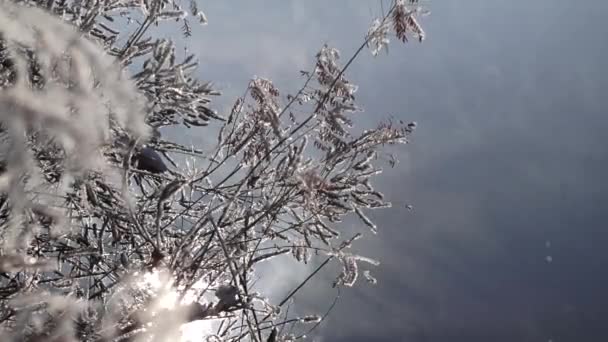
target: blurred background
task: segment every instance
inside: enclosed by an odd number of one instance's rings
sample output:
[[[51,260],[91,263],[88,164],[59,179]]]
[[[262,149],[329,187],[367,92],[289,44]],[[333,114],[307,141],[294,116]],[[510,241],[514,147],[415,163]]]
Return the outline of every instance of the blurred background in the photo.
[[[493,341],[608,341],[608,181],[608,146],[606,142],[608,123],[608,2],[596,0],[580,2],[556,0],[441,1],[423,2],[433,13],[420,21],[428,34],[425,43],[412,42],[404,45],[392,39],[389,53],[374,57],[366,50],[347,73],[359,88],[357,99],[366,112],[359,117],[362,127],[390,117],[419,123],[411,144],[393,151],[402,162],[377,180],[377,185],[395,204],[394,208],[369,214],[379,225],[380,234],[356,243],[358,253],[381,260],[382,264],[370,270],[379,282],[374,286],[362,281],[343,294],[329,317],[317,331],[316,341],[343,341],[482,342]],[[253,75],[270,78],[286,93],[294,93],[302,83],[298,70],[309,70],[320,47],[325,43],[339,48],[345,61],[361,43],[371,21],[389,6],[389,1],[311,0],[310,1],[206,1],[202,6],[210,25],[194,29],[193,37],[182,42],[201,57],[200,78],[213,81],[225,93],[215,104],[225,113]],[[310,289],[298,296],[297,309],[302,312],[325,312],[336,294],[330,283],[338,270],[335,266],[314,281]],[[281,297],[306,276],[306,267],[268,270],[265,287]],[[187,141],[200,142],[205,136],[184,136]],[[361,229],[354,220],[344,229]]]

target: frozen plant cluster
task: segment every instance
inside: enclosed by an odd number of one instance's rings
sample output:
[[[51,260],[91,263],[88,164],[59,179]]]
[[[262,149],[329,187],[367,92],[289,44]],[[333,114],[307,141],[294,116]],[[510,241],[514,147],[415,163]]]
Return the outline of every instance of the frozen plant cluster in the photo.
[[[212,85],[196,78],[197,57],[178,53],[172,40],[156,38],[149,29],[153,25],[179,23],[185,37],[192,36],[192,24],[207,24],[207,18],[194,0],[0,0],[0,341],[241,341],[274,342],[300,340],[325,317],[313,315],[294,318],[286,307],[296,293],[328,262],[335,260],[343,266],[333,286],[353,286],[358,278],[360,263],[379,264],[352,251],[352,243],[363,235],[342,236],[339,223],[351,214],[376,233],[378,229],[367,212],[391,205],[371,183],[380,173],[383,159],[394,167],[394,159],[387,157],[386,146],[407,143],[416,123],[380,122],[376,128],[354,134],[357,87],[347,77],[346,70],[366,46],[375,55],[387,45],[391,33],[404,42],[411,36],[423,41],[424,33],[416,18],[422,12],[417,1],[394,0],[383,17],[375,20],[359,50],[343,65],[338,49],[322,46],[310,71],[302,71],[302,86],[295,94],[283,96],[271,80],[254,77],[229,113],[221,114],[213,109],[212,98],[219,95]],[[307,264],[315,254],[327,257],[312,274],[278,303],[252,290],[257,264],[290,257]],[[218,130],[214,146],[183,146],[162,134],[167,128],[185,130]],[[368,269],[362,273],[371,284],[377,282]],[[183,329],[191,322],[202,322],[196,330]]]

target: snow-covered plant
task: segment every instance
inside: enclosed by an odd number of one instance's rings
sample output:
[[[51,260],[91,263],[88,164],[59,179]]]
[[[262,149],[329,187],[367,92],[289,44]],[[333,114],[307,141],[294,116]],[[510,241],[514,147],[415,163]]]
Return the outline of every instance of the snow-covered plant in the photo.
[[[408,34],[422,40],[425,34],[415,18],[421,12],[417,1],[394,1],[385,16],[374,21],[362,45],[344,65],[337,49],[323,45],[311,70],[302,72],[303,86],[293,95],[283,96],[271,80],[254,77],[229,113],[217,113],[210,100],[219,93],[193,75],[198,64],[194,55],[178,56],[172,40],[155,38],[148,29],[162,21],[179,21],[186,37],[192,35],[190,17],[204,25],[208,20],[194,0],[186,3],[170,0],[0,0],[0,341],[178,341],[277,341],[300,340],[297,327],[287,334],[284,327],[320,323],[322,316],[291,317],[283,308],[308,281],[333,259],[344,267],[334,286],[352,286],[358,278],[358,262],[379,263],[351,252],[352,243],[363,235],[343,236],[339,222],[349,215],[356,217],[374,233],[378,230],[366,212],[391,205],[371,182],[382,170],[379,164],[386,145],[407,143],[416,123],[381,122],[376,128],[355,134],[353,113],[360,111],[355,101],[356,88],[345,72],[366,45],[375,55],[388,44],[389,33],[406,42]],[[327,257],[310,276],[280,301],[274,302],[252,289],[258,264],[290,256],[307,264],[315,254]],[[214,146],[183,146],[167,137],[164,128],[205,131],[220,125]],[[185,327],[194,322],[202,322],[192,335]],[[367,281],[376,283],[369,271],[363,271]]]

